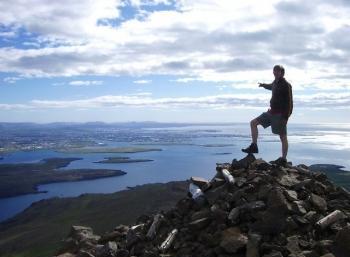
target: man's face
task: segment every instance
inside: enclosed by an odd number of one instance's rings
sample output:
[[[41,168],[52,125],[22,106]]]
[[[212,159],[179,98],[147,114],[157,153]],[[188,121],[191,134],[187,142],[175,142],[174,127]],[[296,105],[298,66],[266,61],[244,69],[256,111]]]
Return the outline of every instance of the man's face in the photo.
[[[278,79],[282,77],[282,71],[279,69],[273,69],[273,73],[275,77],[275,79]]]

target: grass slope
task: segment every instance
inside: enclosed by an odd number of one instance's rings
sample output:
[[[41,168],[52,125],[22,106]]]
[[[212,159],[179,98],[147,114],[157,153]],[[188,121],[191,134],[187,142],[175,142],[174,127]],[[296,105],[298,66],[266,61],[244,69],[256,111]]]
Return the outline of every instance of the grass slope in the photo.
[[[33,204],[23,212],[12,219],[0,224],[0,256],[5,257],[41,257],[52,256],[59,247],[60,240],[66,237],[69,232],[72,225],[76,225],[91,226],[97,234],[101,234],[112,229],[119,224],[133,224],[139,216],[143,214],[150,214],[169,209],[180,199],[185,196],[188,186],[188,182],[170,182],[165,184],[149,184],[135,187],[131,190],[127,190],[111,194],[87,194],[74,198],[55,198],[47,200],[42,200]]]

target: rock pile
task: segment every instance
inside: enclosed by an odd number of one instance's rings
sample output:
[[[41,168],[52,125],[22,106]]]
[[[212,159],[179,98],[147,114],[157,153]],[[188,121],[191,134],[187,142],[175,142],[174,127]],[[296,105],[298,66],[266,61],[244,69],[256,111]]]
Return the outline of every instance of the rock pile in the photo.
[[[151,216],[142,215],[133,226],[119,225],[112,231],[100,236],[94,234],[91,228],[74,225],[60,252],[59,257],[126,257],[130,256],[153,257],[159,256],[198,257],[324,257],[350,257],[350,193],[344,189],[333,184],[324,173],[312,172],[304,165],[292,166],[290,163],[284,166],[273,165],[261,159],[257,159],[251,154],[241,160],[234,159],[231,163],[217,164],[216,174],[210,182],[200,178],[191,177],[191,182],[198,187],[194,195],[190,194],[178,202],[173,209]]]

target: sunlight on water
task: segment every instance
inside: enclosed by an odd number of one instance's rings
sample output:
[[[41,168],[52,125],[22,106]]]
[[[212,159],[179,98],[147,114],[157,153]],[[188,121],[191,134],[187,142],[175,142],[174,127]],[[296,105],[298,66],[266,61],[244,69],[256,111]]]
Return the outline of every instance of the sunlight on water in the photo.
[[[26,208],[32,203],[39,200],[57,196],[62,197],[78,196],[84,193],[110,193],[122,190],[129,186],[134,186],[147,183],[164,182],[179,180],[185,180],[193,176],[199,176],[209,179],[215,174],[215,167],[217,162],[231,162],[234,158],[239,159],[245,156],[240,150],[251,142],[249,124],[228,124],[226,125],[205,125],[173,127],[131,129],[121,134],[113,131],[114,140],[98,140],[107,147],[119,147],[132,146],[161,148],[162,151],[127,154],[92,153],[86,154],[62,153],[49,150],[18,152],[6,155],[0,163],[27,163],[36,162],[42,159],[57,157],[63,158],[72,157],[78,157],[82,158],[61,169],[63,173],[67,169],[92,168],[120,169],[128,173],[124,176],[77,182],[68,182],[40,185],[39,190],[47,190],[48,193],[36,194],[0,199],[0,221],[12,216]],[[350,124],[326,124],[308,125],[292,124],[288,127],[289,149],[288,159],[295,165],[302,163],[308,165],[319,163],[338,164],[350,171]],[[259,127],[259,153],[255,157],[270,161],[280,156],[281,147],[278,136],[272,134],[270,128],[265,129]],[[94,163],[108,157],[123,157],[127,157],[153,160],[153,162],[141,163],[107,164]]]

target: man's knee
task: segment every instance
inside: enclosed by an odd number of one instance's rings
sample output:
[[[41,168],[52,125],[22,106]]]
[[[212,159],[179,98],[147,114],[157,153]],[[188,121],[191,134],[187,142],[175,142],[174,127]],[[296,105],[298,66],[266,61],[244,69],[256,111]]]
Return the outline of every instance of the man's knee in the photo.
[[[255,127],[259,125],[259,121],[256,119],[254,119],[250,121],[250,125]]]
[[[285,134],[281,134],[279,135],[281,140],[282,141],[287,141],[287,135]]]

